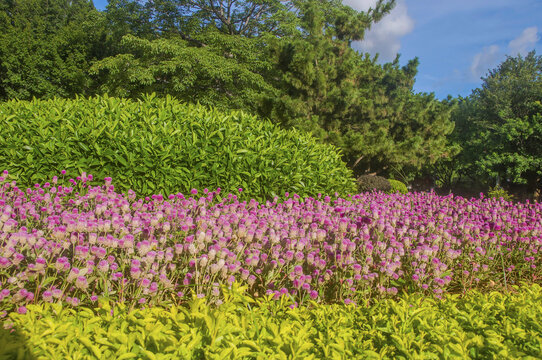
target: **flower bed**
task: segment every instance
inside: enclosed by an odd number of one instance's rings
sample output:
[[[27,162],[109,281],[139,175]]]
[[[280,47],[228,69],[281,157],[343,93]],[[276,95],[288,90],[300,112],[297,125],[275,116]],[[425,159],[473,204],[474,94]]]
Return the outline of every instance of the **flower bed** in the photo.
[[[364,304],[404,292],[440,296],[445,293],[461,293],[468,289],[505,288],[520,281],[541,282],[542,204],[517,204],[495,199],[467,199],[453,196],[441,197],[433,193],[387,194],[374,192],[333,199],[328,196],[302,199],[294,195],[261,204],[254,200],[239,202],[233,193],[222,197],[220,190],[199,192],[194,189],[191,194],[156,195],[139,200],[132,190],[125,194],[116,192],[108,177],[102,186],[91,186],[92,176],[84,174],[61,185],[56,177],[51,182],[28,189],[19,189],[4,173],[0,187],[0,310],[24,313],[28,303],[59,302],[73,306],[93,306],[101,298],[133,307],[178,304],[194,295],[219,305],[223,300],[221,285],[229,286],[235,282],[248,286],[248,294],[254,297],[269,295],[276,299],[287,294],[297,307],[311,300],[317,303]]]

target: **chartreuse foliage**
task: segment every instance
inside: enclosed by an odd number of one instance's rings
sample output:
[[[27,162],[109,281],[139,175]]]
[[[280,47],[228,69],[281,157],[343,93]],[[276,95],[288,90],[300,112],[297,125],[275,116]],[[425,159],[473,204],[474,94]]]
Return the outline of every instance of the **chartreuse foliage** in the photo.
[[[255,301],[243,295],[240,289],[228,292],[227,301],[218,308],[207,306],[204,299],[195,299],[186,306],[166,308],[159,307],[128,312],[124,306],[117,305],[112,314],[110,306],[103,302],[97,310],[64,308],[57,304],[31,305],[25,315],[11,313],[5,325],[13,322],[15,331],[11,333],[4,332],[0,341],[0,357],[5,358],[33,355],[37,358],[63,358],[74,353],[85,359],[236,359],[242,358],[263,359],[325,359],[431,359],[476,358],[493,359],[516,358],[534,359],[540,357],[542,338],[542,288],[537,285],[524,285],[507,294],[472,292],[461,298],[456,295],[436,300],[417,295],[403,296],[398,300],[384,300],[368,308],[339,305],[317,305],[291,309],[285,296],[281,301],[260,300]]]
[[[283,130],[272,124],[241,112],[222,112],[197,105],[187,105],[169,97],[159,98],[149,94],[138,101],[107,97],[23,101],[11,101],[0,104],[0,122],[3,126],[0,141],[0,162],[17,181],[20,187],[46,182],[63,169],[67,170],[66,177],[76,177],[86,170],[100,180],[106,177],[113,177],[116,188],[123,191],[130,189],[141,195],[168,194],[206,188],[213,190],[219,187],[226,193],[243,187],[242,197],[262,200],[289,191],[303,196],[337,192],[344,194],[355,191],[355,181],[341,158],[339,151],[331,145],[320,144],[308,135],[295,130]]]
[[[400,181],[392,179],[388,179],[389,182],[391,186],[391,188],[390,192],[393,193],[397,193],[406,194],[408,193],[408,189],[406,185]]]

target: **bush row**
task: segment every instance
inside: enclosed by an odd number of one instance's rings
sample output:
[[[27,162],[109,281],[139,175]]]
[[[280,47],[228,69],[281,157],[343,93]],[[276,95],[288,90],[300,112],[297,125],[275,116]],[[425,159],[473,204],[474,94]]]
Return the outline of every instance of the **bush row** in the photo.
[[[222,191],[238,193],[239,187],[244,190],[240,198],[264,200],[289,192],[305,196],[314,196],[319,193],[330,194],[337,192],[344,195],[355,192],[355,180],[335,147],[317,143],[316,139],[294,130],[285,131],[272,124],[241,112],[222,112],[197,105],[187,105],[170,97],[160,98],[149,95],[137,101],[107,97],[22,101],[11,101],[0,104],[0,122],[2,129],[0,140],[0,163],[17,181],[20,186],[32,186],[36,183],[44,183],[65,168],[67,178],[79,176],[82,171],[88,171],[101,180],[106,176],[114,178],[116,188],[123,191],[131,189],[140,195],[184,193],[197,189],[222,187]]]
[[[540,286],[523,286],[508,294],[471,292],[464,297],[447,296],[441,301],[418,296],[403,296],[398,300],[383,300],[368,308],[339,305],[315,305],[311,307],[294,308],[285,296],[280,302],[262,299],[257,302],[242,294],[242,289],[235,287],[228,291],[227,301],[217,308],[206,305],[204,299],[194,299],[185,307],[139,309],[131,312],[120,304],[112,309],[106,302],[94,310],[81,308],[77,311],[55,304],[29,306],[26,315],[12,313],[5,322],[6,330],[0,334],[0,358],[28,358],[32,357],[58,359],[70,357],[74,354],[86,359],[256,359],[344,359],[396,359],[419,358],[430,359],[467,358],[501,359],[508,358],[538,358],[541,352],[542,334],[542,290]]]

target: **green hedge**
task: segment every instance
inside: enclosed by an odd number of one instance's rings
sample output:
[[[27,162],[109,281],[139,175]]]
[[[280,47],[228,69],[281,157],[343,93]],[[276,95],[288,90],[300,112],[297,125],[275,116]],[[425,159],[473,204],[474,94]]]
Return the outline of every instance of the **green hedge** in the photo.
[[[107,97],[22,101],[11,101],[0,104],[0,122],[2,129],[0,140],[0,171],[6,169],[24,186],[46,182],[63,169],[67,170],[66,176],[74,178],[85,171],[102,181],[104,177],[112,177],[115,188],[125,191],[131,188],[141,195],[189,192],[192,188],[213,190],[219,187],[226,193],[238,194],[237,188],[244,188],[241,198],[269,199],[286,191],[304,196],[313,196],[318,193],[329,194],[339,192],[342,196],[356,191],[355,180],[335,147],[318,143],[314,138],[294,130],[283,130],[269,122],[241,112],[221,112],[201,106],[181,103],[171,97],[163,98],[148,95],[137,101]]]
[[[406,194],[408,193],[408,189],[406,185],[400,181],[392,179],[388,179],[389,183],[390,183],[391,187],[390,193],[395,193]]]
[[[419,295],[404,296],[398,300],[381,301],[371,307],[347,305],[319,305],[290,309],[285,298],[280,302],[261,300],[257,303],[237,292],[218,308],[206,305],[204,299],[196,299],[186,306],[129,311],[117,305],[112,315],[109,307],[105,305],[96,310],[63,308],[59,305],[29,306],[26,315],[11,313],[5,325],[14,329],[14,333],[0,332],[0,358],[30,358],[32,353],[36,358],[60,359],[71,358],[92,359],[294,359],[463,359],[471,358],[496,359],[520,358],[529,359],[540,358],[542,339],[542,291],[539,285],[526,285],[509,294],[472,292],[463,297],[447,296],[442,300],[429,299]]]

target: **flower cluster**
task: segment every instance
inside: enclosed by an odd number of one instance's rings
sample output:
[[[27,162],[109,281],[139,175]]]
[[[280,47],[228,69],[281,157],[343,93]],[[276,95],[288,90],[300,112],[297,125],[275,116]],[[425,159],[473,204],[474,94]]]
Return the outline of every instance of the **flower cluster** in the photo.
[[[467,289],[503,286],[524,280],[537,282],[541,279],[542,205],[537,203],[513,204],[502,199],[442,197],[433,193],[385,194],[377,192],[353,195],[346,199],[326,196],[302,199],[295,194],[261,204],[254,200],[241,202],[232,194],[221,196],[220,191],[194,190],[186,197],[182,194],[158,195],[139,200],[131,190],[126,195],[116,192],[109,177],[102,186],[91,186],[92,175],[83,174],[60,185],[57,176],[51,182],[20,190],[5,171],[0,178],[0,308],[23,311],[26,304],[41,301],[92,305],[100,298],[142,306],[180,302],[191,294],[220,303],[222,286],[229,286],[235,282],[247,285],[252,296],[290,297],[300,305],[303,301],[358,303],[374,298],[393,297],[399,292],[421,292],[438,296],[445,292],[461,292]]]

